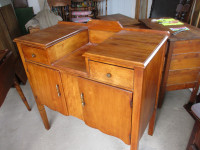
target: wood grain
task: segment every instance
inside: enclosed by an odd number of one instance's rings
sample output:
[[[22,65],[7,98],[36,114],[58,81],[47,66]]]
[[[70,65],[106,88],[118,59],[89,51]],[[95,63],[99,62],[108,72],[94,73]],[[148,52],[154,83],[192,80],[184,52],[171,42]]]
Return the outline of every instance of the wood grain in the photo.
[[[66,103],[63,91],[62,84],[60,77],[60,73],[58,71],[51,69],[39,66],[32,63],[29,63],[27,62],[28,71],[32,85],[31,85],[34,90],[34,93],[38,100],[40,104],[45,105],[50,108],[61,113],[65,115],[68,115],[67,106],[66,108]],[[61,95],[59,97],[56,87],[57,84]]]
[[[200,70],[200,68],[195,68],[193,69],[189,69],[179,70],[175,70],[169,71],[168,81],[167,82],[167,86],[178,84],[190,83],[198,81],[197,80],[198,74]]]
[[[132,92],[127,91],[112,87],[102,84],[88,80],[79,78],[79,82],[80,92],[84,94],[84,98],[85,106],[83,107],[83,111],[84,119],[86,124],[92,127],[97,128],[103,132],[110,135],[115,136],[123,140],[126,144],[130,144],[130,138],[129,138],[131,131],[131,116],[132,110],[130,106],[130,102],[132,99]]]
[[[170,70],[177,70],[184,69],[195,68],[200,67],[200,53],[194,53],[190,52],[190,53],[181,54],[173,55],[172,58],[170,68]]]
[[[82,31],[81,32],[76,34],[76,35],[70,37],[61,42],[60,42],[57,44],[47,49],[49,56],[50,62],[52,63],[64,56],[85,45],[89,42],[88,31],[86,30]]]
[[[134,74],[134,70],[129,69],[120,67],[107,64],[99,63],[100,62],[89,61],[89,67],[90,71],[89,74],[90,78],[91,78],[98,81],[110,84],[115,86],[119,86],[130,89],[133,89],[133,82]],[[109,75],[111,76],[108,76]]]
[[[75,76],[70,75],[65,72],[62,72],[61,75],[63,87],[68,109],[69,115],[76,117],[82,120],[84,119],[83,117],[83,113],[81,104],[80,95],[79,89],[78,78]]]
[[[31,61],[38,62],[44,64],[50,64],[50,61],[49,60],[47,51],[46,51],[42,49],[32,47],[24,45],[22,45],[22,49],[24,54],[24,56],[27,61]]]
[[[93,30],[89,30],[89,41],[92,43],[98,44],[101,43],[115,34],[116,32],[105,31]]]

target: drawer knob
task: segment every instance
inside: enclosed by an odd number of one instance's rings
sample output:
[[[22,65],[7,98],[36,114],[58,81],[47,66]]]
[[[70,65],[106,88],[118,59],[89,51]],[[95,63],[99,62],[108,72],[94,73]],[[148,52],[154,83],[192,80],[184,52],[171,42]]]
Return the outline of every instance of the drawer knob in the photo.
[[[107,77],[110,78],[111,78],[112,74],[111,76],[111,73],[107,73]]]
[[[32,54],[32,58],[35,58],[37,56],[34,54]]]

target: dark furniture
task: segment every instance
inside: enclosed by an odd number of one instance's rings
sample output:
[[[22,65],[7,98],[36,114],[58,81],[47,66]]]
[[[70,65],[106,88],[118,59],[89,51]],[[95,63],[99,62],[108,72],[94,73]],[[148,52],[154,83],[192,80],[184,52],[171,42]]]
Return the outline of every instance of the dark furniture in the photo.
[[[0,50],[7,49],[11,50],[14,56],[17,59],[16,64],[16,75],[20,82],[21,82],[24,84],[26,83],[27,79],[24,68],[22,64],[16,44],[13,43],[13,39],[19,36],[21,36],[21,32],[19,28],[18,22],[13,8],[11,4],[1,7],[0,8]]]
[[[185,23],[184,25],[174,26],[164,26],[156,22],[151,22],[151,19],[145,19],[140,21],[148,27],[152,29],[158,30],[169,31],[171,35],[168,40],[168,47],[166,53],[166,59],[163,74],[163,79],[161,84],[159,100],[159,107],[161,107],[164,99],[165,91],[169,91],[182,89],[193,88],[195,92],[194,91],[192,95],[190,101],[195,101],[195,98],[198,90],[199,84],[198,85],[199,80],[200,64],[200,29],[194,27]],[[173,32],[168,28],[178,27],[182,27],[180,26],[185,26],[189,28],[190,30],[179,33],[173,36]]]
[[[188,143],[187,150],[200,150],[200,103],[196,103],[198,104],[194,104],[191,109],[193,114],[194,115],[192,115],[195,120],[195,124],[192,131],[190,138]]]
[[[181,20],[185,22],[188,22],[192,11],[192,9],[191,9],[194,3],[192,2],[195,0],[153,0],[152,5],[150,16],[150,18],[170,17],[175,18]]]
[[[20,87],[17,79],[15,75],[15,66],[16,60],[14,56],[11,51],[5,50],[0,50],[0,108],[3,103],[8,92],[12,85],[16,88],[22,100],[26,106],[29,111],[31,110],[23,93]]]

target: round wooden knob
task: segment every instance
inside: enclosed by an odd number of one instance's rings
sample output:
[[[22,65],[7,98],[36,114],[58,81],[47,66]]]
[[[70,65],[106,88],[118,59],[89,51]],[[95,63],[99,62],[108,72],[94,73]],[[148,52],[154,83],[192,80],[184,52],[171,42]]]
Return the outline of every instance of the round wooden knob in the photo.
[[[32,54],[32,58],[35,58],[37,56],[34,54]]]
[[[112,74],[111,76],[111,73],[107,73],[107,77],[110,78],[111,78]]]

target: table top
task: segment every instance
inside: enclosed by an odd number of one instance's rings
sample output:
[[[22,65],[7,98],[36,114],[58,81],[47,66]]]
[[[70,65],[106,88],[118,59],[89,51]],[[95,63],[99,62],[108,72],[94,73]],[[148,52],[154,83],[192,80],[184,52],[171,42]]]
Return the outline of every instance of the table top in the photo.
[[[165,31],[169,31],[171,35],[169,38],[170,41],[176,41],[187,40],[200,39],[200,29],[190,25],[186,23],[183,24],[185,25],[178,25],[162,26],[164,25],[157,23],[159,22],[154,22],[150,21],[153,19],[141,19],[140,21],[148,27],[152,29]],[[170,30],[170,28],[177,28],[180,27],[186,27],[190,29],[179,33],[175,35],[173,35],[174,31]]]
[[[133,25],[133,26],[141,23],[136,19],[130,17],[120,14],[114,14],[112,15],[103,16],[99,16],[96,18],[103,20],[118,21],[119,21],[122,26],[129,26]]]
[[[86,30],[89,28],[82,26],[76,26],[61,24],[57,24],[57,25],[41,30],[38,32],[34,32],[30,34],[16,38],[14,41],[17,42],[22,42],[31,45],[39,46],[41,48],[47,48],[66,39],[71,36],[80,32],[81,31]]]
[[[89,58],[93,59],[97,58],[108,62],[113,63],[117,61],[119,64],[117,65],[123,66],[129,68],[133,68],[137,66],[145,67],[151,59],[157,52],[159,46],[160,46],[167,40],[168,36],[159,34],[151,33],[150,33],[131,31],[122,30],[103,42],[98,45],[94,47],[89,48],[89,49],[83,56],[89,57]]]

